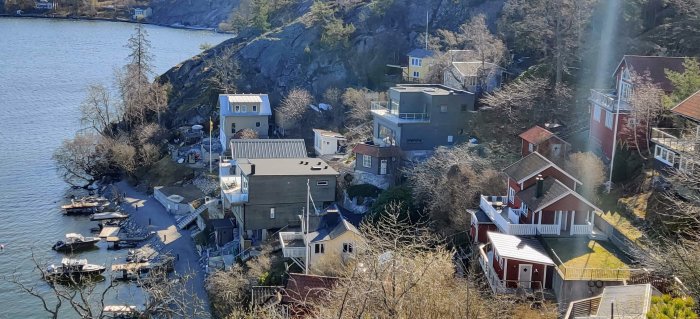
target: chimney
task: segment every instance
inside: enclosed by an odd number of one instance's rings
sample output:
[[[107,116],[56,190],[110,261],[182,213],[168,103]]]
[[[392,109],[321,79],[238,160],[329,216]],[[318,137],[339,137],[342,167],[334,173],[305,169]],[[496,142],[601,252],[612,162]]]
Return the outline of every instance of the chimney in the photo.
[[[538,198],[542,197],[543,193],[543,178],[541,174],[539,174],[536,178],[536,198]]]
[[[250,169],[250,174],[248,175],[255,175],[255,171],[256,173],[255,168],[256,170],[255,164],[251,164]]]

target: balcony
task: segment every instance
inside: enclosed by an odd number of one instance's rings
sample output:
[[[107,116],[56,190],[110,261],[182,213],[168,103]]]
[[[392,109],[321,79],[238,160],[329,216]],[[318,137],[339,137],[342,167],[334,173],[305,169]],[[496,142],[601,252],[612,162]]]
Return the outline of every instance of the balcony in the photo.
[[[380,116],[394,123],[430,123],[430,113],[408,113],[400,112],[399,107],[395,108],[390,108],[387,102],[372,101],[371,104],[371,110],[373,114]]]
[[[507,201],[507,197],[503,196],[481,196],[480,201],[480,207],[486,214],[496,225],[502,233],[513,235],[560,235],[560,224],[519,224],[519,216],[522,212],[521,210],[509,208],[504,206]]]
[[[305,259],[306,255],[306,247],[303,233],[299,232],[280,232],[279,235],[281,245],[284,257],[289,258],[300,258]]]
[[[700,137],[696,134],[698,133],[691,130],[687,130],[672,128],[652,128],[651,137],[651,141],[656,144],[660,145],[677,153],[693,153],[700,149]]]
[[[591,89],[591,94],[588,100],[602,107],[612,111],[616,111],[618,103],[618,97],[616,91],[611,89],[604,90],[598,89]],[[620,101],[620,110],[629,110],[629,104],[625,101]]]
[[[222,158],[219,165],[219,176],[222,196],[231,204],[236,204],[248,202],[248,194],[242,192],[241,185],[241,177],[232,173],[233,165],[231,161],[224,158]]]

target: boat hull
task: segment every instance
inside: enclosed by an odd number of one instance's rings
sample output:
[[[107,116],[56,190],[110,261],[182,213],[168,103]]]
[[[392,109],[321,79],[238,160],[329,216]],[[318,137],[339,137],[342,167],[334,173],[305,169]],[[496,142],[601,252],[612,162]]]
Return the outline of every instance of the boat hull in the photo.
[[[73,243],[66,243],[60,242],[53,245],[52,249],[61,252],[72,252],[90,249],[96,247],[97,242],[99,242],[99,239],[96,239],[88,241]]]

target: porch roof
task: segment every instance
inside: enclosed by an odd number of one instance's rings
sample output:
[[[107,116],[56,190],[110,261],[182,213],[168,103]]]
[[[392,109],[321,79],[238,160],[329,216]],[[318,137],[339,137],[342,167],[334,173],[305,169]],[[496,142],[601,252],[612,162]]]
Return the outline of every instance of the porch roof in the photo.
[[[554,263],[551,258],[547,255],[546,251],[540,242],[535,238],[527,238],[495,232],[488,232],[487,235],[493,247],[499,255],[504,257],[541,264],[554,265]]]

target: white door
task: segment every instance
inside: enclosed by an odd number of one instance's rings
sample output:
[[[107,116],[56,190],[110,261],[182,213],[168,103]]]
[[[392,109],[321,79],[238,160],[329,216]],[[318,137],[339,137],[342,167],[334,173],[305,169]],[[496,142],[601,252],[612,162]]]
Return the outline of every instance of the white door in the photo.
[[[388,161],[384,159],[380,161],[380,175],[384,175],[387,174],[387,169]]]
[[[530,264],[520,264],[519,267],[518,283],[519,287],[528,289],[531,288],[532,274],[532,270],[533,266]]]

